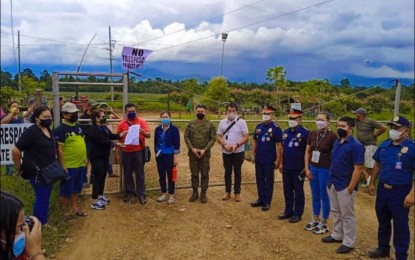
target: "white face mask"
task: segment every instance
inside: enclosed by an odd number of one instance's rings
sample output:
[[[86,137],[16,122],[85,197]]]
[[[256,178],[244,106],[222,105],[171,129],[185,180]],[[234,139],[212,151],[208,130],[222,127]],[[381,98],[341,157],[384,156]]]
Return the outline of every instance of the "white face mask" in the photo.
[[[271,118],[271,116],[269,115],[264,115],[266,114],[262,115],[262,120],[265,122],[270,120]]]
[[[233,120],[236,118],[236,113],[228,113],[228,119],[232,121]]]
[[[400,138],[402,134],[403,133],[396,130],[392,129],[389,131],[389,135],[392,140],[395,141],[399,139],[400,139]]]
[[[323,129],[327,127],[328,126],[328,122],[326,121],[322,121],[318,120],[320,121],[316,121],[316,125],[318,129]]]
[[[295,120],[288,120],[288,124],[290,128],[294,128],[294,127],[298,126],[298,122]]]

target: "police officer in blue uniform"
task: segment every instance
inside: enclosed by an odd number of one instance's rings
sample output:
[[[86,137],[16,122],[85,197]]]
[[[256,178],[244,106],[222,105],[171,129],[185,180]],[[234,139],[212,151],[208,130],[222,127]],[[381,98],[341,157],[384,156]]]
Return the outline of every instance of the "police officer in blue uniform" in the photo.
[[[375,185],[377,177],[379,176],[379,180],[375,207],[379,225],[378,230],[378,246],[375,250],[369,251],[369,258],[390,257],[390,240],[392,232],[392,225],[391,221],[393,221],[393,244],[395,248],[395,255],[397,260],[407,259],[410,240],[409,216],[410,207],[414,206],[414,188],[413,184],[414,180],[415,164],[415,145],[413,141],[409,139],[410,123],[407,118],[400,116],[396,116],[388,124],[391,129],[389,133],[390,139],[385,140],[378,148],[373,157],[376,162],[368,190],[370,195],[375,196]]]
[[[285,211],[277,217],[281,220],[288,219],[290,223],[297,223],[302,219],[302,215],[304,211],[305,198],[304,193],[304,158],[309,130],[302,126],[302,110],[290,109],[288,116],[289,118],[288,122],[289,128],[284,131],[282,139],[282,163],[280,171],[283,177],[283,186],[285,201]]]
[[[253,158],[251,161],[255,163],[255,170],[258,195],[258,199],[250,204],[253,207],[262,207],[262,211],[269,211],[272,199],[274,184],[274,169],[278,169],[280,167],[281,159],[281,152],[282,148],[281,144],[282,140],[282,131],[280,127],[273,122],[275,110],[272,106],[264,106],[262,111],[263,123],[258,124],[254,132],[253,140]]]

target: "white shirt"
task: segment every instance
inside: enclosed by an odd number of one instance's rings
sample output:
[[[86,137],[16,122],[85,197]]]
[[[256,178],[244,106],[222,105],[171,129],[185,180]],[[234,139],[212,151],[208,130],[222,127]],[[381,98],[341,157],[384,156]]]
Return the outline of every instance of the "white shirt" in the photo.
[[[248,128],[246,123],[245,120],[244,120],[237,117],[233,121],[229,121],[228,118],[221,120],[218,129],[217,134],[222,135],[222,140],[224,145],[232,146],[242,139],[243,135],[247,135],[248,133]],[[235,153],[243,152],[244,150],[244,145],[240,145],[235,151]],[[237,122],[225,133],[227,134],[223,134],[226,130],[235,120]],[[223,147],[221,148],[223,153],[230,154],[230,152],[226,151]]]

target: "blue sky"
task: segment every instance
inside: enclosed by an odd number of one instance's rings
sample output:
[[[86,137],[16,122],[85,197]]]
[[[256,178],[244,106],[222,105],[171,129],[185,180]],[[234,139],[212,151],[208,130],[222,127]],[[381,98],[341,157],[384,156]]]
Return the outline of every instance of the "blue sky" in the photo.
[[[109,72],[108,26],[111,26],[114,51],[114,72],[122,72],[120,57],[123,46],[142,48],[155,51],[147,58],[144,68],[136,71],[151,77],[178,79],[196,77],[203,81],[220,75],[222,52],[221,32],[229,33],[225,46],[223,75],[231,81],[264,83],[267,69],[274,66],[285,66],[287,73],[287,78],[294,81],[305,81],[315,78],[328,79],[333,83],[339,82],[341,78],[348,77],[354,84],[367,85],[378,84],[389,78],[398,78],[409,83],[414,81],[414,0],[381,1],[377,0],[324,1],[308,0],[178,0],[174,1],[164,0],[145,1],[125,0],[114,1],[106,0],[64,0],[60,1],[42,0],[34,1],[9,1],[1,1],[1,65],[3,70],[17,72],[17,30],[21,35],[21,56],[22,68],[31,67],[36,73],[45,68],[51,71],[76,71],[88,42],[96,34],[81,66],[81,71]],[[11,2],[14,16],[11,20]]]

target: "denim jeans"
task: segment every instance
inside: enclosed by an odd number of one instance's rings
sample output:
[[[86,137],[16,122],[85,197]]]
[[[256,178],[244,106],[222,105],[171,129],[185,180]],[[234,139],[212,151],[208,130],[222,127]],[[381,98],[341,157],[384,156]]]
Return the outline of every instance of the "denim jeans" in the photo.
[[[330,203],[327,191],[327,182],[329,175],[329,168],[325,168],[317,167],[311,165],[309,167],[313,177],[310,181],[310,186],[312,194],[312,200],[313,216],[319,216],[322,208],[322,216],[323,220],[327,220],[329,218],[330,210]]]
[[[53,186],[51,185],[47,185],[40,181],[36,183],[35,179],[31,179],[29,180],[34,190],[35,194],[35,199],[33,207],[33,215],[38,218],[41,223],[44,224],[48,223],[49,203],[49,201]]]

